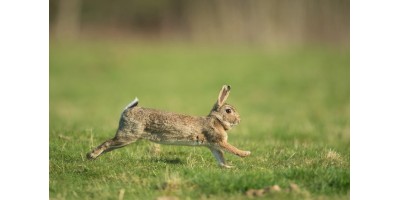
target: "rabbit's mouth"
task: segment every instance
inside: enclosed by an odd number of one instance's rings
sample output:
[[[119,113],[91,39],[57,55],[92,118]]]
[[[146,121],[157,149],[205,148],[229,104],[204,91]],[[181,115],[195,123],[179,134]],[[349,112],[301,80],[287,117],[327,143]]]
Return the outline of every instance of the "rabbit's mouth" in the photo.
[[[238,120],[235,120],[233,124],[231,125],[236,126],[240,123],[240,119],[236,119]]]

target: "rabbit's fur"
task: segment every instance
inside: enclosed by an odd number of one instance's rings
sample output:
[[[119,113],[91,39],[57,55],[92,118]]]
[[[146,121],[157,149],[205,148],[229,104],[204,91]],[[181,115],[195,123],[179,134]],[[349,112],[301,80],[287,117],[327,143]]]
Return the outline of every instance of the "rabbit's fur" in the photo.
[[[228,168],[232,167],[226,164],[223,154],[224,151],[243,157],[250,155],[250,151],[242,151],[231,145],[227,141],[228,137],[226,132],[236,125],[240,123],[240,116],[234,107],[225,102],[229,95],[230,90],[230,86],[224,85],[219,94],[218,99],[208,116],[200,117],[184,115],[147,108],[138,107],[138,100],[136,99],[126,107],[121,116],[118,129],[114,138],[108,140],[87,154],[88,159],[95,159],[101,154],[127,145],[139,139],[146,139],[156,143],[165,144],[199,146],[204,146],[210,149],[220,166]]]

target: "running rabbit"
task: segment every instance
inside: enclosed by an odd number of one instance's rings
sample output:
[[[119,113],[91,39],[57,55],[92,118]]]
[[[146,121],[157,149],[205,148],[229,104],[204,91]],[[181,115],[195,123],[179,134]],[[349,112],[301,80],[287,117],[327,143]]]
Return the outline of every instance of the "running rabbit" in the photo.
[[[229,168],[233,167],[226,164],[223,154],[223,150],[241,157],[245,157],[250,155],[250,151],[243,151],[238,149],[227,142],[228,136],[227,131],[240,123],[240,116],[235,108],[225,102],[229,95],[230,89],[230,85],[224,85],[219,94],[218,99],[208,116],[202,117],[191,116],[162,111],[148,108],[143,108],[138,106],[138,99],[133,100],[123,111],[119,122],[119,127],[114,138],[108,140],[87,154],[87,159],[95,159],[101,154],[127,145],[139,139],[145,139],[162,144],[197,146],[204,146],[209,148],[221,167]]]

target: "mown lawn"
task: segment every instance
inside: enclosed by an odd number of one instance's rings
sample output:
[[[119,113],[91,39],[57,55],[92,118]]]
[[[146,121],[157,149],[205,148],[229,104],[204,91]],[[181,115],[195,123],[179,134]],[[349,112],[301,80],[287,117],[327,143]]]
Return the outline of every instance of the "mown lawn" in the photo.
[[[320,48],[292,49],[275,51],[244,47],[240,48],[216,46],[212,47],[188,45],[147,43],[131,41],[106,42],[50,43],[50,147],[50,178],[49,183],[50,199],[156,199],[160,197],[183,199],[239,199],[254,198],[245,194],[250,189],[260,189],[278,184],[283,191],[266,193],[260,198],[283,199],[349,199],[350,187],[350,122],[349,103],[350,99],[349,76],[350,55],[348,50]],[[162,145],[160,150],[151,142],[141,141],[103,155],[94,161],[87,161],[84,154],[114,135],[122,109],[135,97],[139,97],[141,106],[194,115],[207,115],[216,99],[222,84],[231,84],[232,90],[228,102],[236,106],[241,115],[241,124],[229,132],[229,142],[240,149],[252,151],[252,155],[244,159],[226,153],[226,158],[235,169],[220,169],[209,150],[201,147],[169,146]],[[299,190],[286,191],[291,183],[298,184]]]

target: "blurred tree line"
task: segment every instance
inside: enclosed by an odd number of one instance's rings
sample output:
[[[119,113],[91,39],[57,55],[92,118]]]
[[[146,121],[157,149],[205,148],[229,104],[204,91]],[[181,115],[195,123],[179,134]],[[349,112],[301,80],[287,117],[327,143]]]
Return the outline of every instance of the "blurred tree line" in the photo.
[[[234,42],[256,44],[293,44],[320,43],[349,45],[350,25],[350,0],[185,0],[61,0],[50,0],[50,32],[52,37],[63,39],[97,35],[98,36],[123,36],[156,39],[175,39],[191,41],[226,42]]]

